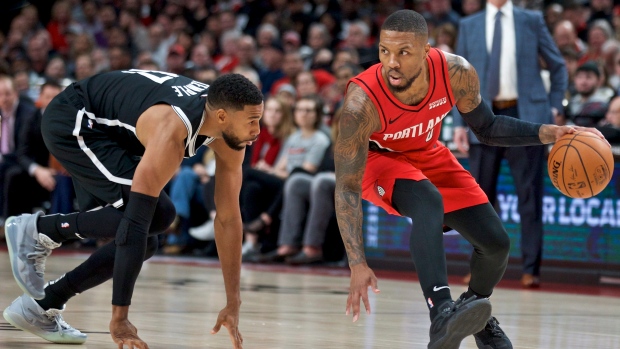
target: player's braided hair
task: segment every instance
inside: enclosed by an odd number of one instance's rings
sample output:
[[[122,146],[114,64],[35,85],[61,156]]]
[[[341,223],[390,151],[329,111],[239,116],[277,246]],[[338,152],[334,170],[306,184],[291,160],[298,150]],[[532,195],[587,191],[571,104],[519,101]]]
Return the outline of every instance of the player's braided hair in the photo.
[[[207,98],[207,103],[211,109],[221,109],[242,110],[247,105],[258,105],[262,103],[264,98],[262,93],[255,85],[242,75],[238,74],[226,74],[219,77],[209,86]]]
[[[382,26],[381,30],[404,32],[411,32],[417,35],[428,36],[428,30],[426,21],[422,15],[412,10],[398,10],[387,17]]]

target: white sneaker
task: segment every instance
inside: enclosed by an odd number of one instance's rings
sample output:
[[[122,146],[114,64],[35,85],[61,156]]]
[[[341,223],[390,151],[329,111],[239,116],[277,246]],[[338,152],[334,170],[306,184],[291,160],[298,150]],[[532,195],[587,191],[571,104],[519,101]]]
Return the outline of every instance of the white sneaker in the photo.
[[[87,335],[74,328],[63,320],[62,314],[63,310],[53,309],[43,310],[35,300],[28,295],[24,294],[13,301],[11,305],[4,310],[3,315],[5,319],[15,327],[24,331],[29,332],[53,343],[66,344],[81,344],[86,341]]]
[[[25,214],[18,216],[8,218],[5,223],[5,232],[12,270],[15,279],[20,288],[27,294],[36,299],[41,299],[45,297],[44,286],[44,275],[46,258],[51,254],[52,249],[59,247],[61,244],[53,241],[47,235],[39,233],[36,226],[38,217],[42,216],[42,211],[35,214]]]
[[[199,226],[195,227],[189,229],[189,235],[198,240],[204,241],[208,241],[215,240],[214,224],[214,220],[210,219],[203,224]]]

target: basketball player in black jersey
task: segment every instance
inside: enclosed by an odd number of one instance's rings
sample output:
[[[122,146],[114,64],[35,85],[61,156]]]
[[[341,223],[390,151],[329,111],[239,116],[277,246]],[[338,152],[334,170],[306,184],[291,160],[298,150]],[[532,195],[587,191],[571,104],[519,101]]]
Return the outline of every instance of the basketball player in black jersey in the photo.
[[[65,215],[27,214],[7,219],[5,227],[14,277],[25,294],[14,301],[2,314],[14,326],[56,343],[84,343],[86,336],[63,321],[61,314],[65,303],[72,297],[113,278],[112,319],[109,326],[111,335],[119,348],[149,348],[138,336],[136,328],[129,322],[128,312],[135,283],[143,262],[156,252],[157,234],[163,232],[175,218],[175,211],[170,198],[161,190],[174,174],[183,158],[195,155],[197,148],[206,144],[215,151],[217,181],[214,198],[218,209],[215,220],[216,239],[225,283],[227,305],[220,312],[211,333],[217,333],[222,325],[228,329],[234,348],[242,348],[242,337],[238,330],[240,299],[240,280],[242,224],[238,199],[242,180],[241,168],[245,147],[253,142],[259,134],[259,121],[263,112],[263,95],[250,81],[238,74],[223,75],[209,86],[179,75],[157,71],[129,70],[100,74],[73,84],[54,99],[45,111],[42,127],[43,137],[50,151],[72,175],[81,212]],[[81,265],[45,286],[43,278],[45,260],[54,248],[71,239],[114,237],[116,239],[95,252]]]

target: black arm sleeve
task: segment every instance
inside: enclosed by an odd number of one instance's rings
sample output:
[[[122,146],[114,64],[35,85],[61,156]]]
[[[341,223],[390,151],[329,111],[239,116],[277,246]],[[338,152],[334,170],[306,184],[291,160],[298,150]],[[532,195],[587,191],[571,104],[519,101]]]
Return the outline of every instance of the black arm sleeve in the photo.
[[[484,101],[482,101],[475,109],[468,113],[461,112],[463,119],[482,143],[494,146],[518,146],[541,145],[539,134],[539,130],[542,124],[534,123],[521,120],[512,117],[501,115],[494,115],[492,111]]]
[[[144,260],[146,249],[148,233],[159,198],[131,191],[129,197],[126,208],[116,233],[116,249],[113,273],[113,293],[112,304],[118,306],[126,306],[131,304],[131,300],[136,280],[140,272]]]

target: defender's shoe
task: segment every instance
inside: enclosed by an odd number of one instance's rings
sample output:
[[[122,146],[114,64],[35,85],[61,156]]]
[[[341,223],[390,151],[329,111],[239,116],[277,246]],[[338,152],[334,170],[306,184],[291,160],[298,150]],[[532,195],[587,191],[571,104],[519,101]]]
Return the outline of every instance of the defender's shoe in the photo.
[[[81,344],[86,341],[87,335],[82,333],[65,322],[61,314],[63,310],[53,309],[43,310],[35,300],[28,295],[24,294],[16,299],[11,305],[4,310],[3,315],[8,322],[17,328],[33,334],[53,343],[66,344]]]
[[[487,299],[476,299],[475,296],[465,300],[460,298],[455,302],[449,301],[442,304],[439,312],[431,322],[431,326],[429,331],[430,341],[428,345],[428,349],[458,349],[462,340],[466,337],[482,330],[491,315],[491,302]]]
[[[491,317],[487,322],[483,330],[479,332],[474,334],[474,336],[478,349],[512,349],[513,347],[510,340],[499,326],[499,323],[495,317]]]
[[[45,296],[44,287],[45,283],[44,280],[45,262],[52,249],[59,247],[61,244],[53,241],[47,235],[38,233],[36,225],[38,217],[42,215],[42,211],[35,214],[24,214],[20,216],[10,217],[5,221],[5,232],[12,270],[15,279],[20,288],[31,297],[37,299],[43,299]]]

